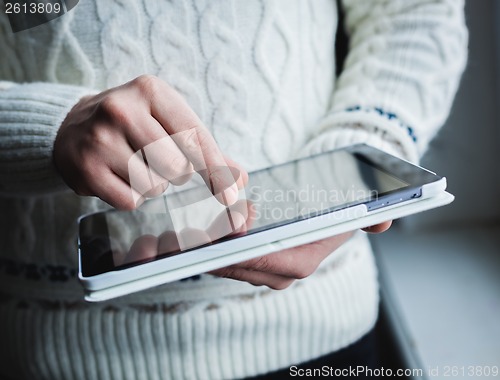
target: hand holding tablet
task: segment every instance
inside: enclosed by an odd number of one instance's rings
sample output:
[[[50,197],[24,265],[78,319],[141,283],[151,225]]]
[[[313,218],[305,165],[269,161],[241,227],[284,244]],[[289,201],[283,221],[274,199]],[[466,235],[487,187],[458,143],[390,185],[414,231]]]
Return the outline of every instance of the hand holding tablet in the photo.
[[[257,284],[264,284],[277,288],[285,287],[289,281],[309,274],[294,264],[284,269],[272,259],[277,255],[258,261],[242,262],[279,251],[285,261],[287,251],[310,256],[311,268],[349,235],[337,236],[359,228],[364,228],[451,202],[453,197],[445,192],[446,180],[424,169],[365,145],[357,145],[250,173],[248,183],[239,192],[240,201],[249,206],[245,215],[215,201],[205,185],[166,195],[146,202],[141,210],[127,212],[113,211],[85,216],[80,219],[79,251],[80,257],[80,278],[86,289],[88,300],[104,300],[175,280],[210,271],[219,275],[235,277]],[[135,240],[145,235],[160,236],[168,230],[170,243],[157,244],[157,254],[145,260],[139,254],[136,260],[119,261],[113,259],[118,251],[130,251]],[[214,220],[225,228],[218,227],[217,234],[205,234],[212,227]],[[235,234],[240,227],[234,223],[238,214],[240,221],[245,220],[244,229]],[[256,265],[272,268],[267,272],[255,270]],[[165,252],[166,246],[180,248],[175,252]],[[387,224],[375,228],[385,229]]]

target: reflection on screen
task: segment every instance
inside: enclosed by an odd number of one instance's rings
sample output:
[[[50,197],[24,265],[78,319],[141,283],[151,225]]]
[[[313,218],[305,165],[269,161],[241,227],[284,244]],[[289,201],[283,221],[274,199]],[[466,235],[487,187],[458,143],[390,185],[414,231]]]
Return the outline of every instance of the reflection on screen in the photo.
[[[395,190],[406,187],[407,183],[377,168],[365,160],[346,150],[340,150],[262,170],[251,174],[247,186],[240,191],[239,201],[231,207],[226,207],[218,202],[204,185],[166,195],[147,202],[138,210],[130,212],[114,211],[105,213],[105,222],[109,236],[108,246],[101,241],[97,244],[92,226],[85,228],[94,236],[81,236],[81,240],[87,243],[87,251],[106,264],[107,270],[172,255],[197,247],[279,226],[299,220],[344,208],[348,206],[368,202]],[[81,221],[90,224],[91,220]],[[88,243],[94,239],[93,245]]]

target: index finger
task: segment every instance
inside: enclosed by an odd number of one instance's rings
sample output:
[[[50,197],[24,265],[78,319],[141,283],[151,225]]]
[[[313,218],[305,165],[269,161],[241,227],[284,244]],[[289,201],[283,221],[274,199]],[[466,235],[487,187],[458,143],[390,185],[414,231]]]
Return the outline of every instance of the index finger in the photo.
[[[152,91],[150,102],[151,108],[151,114],[162,126],[193,165],[195,171],[201,172],[206,184],[219,201],[227,205],[234,204],[238,198],[238,189],[234,178],[214,138],[182,96],[164,82],[158,79],[159,83],[154,84],[155,91]]]

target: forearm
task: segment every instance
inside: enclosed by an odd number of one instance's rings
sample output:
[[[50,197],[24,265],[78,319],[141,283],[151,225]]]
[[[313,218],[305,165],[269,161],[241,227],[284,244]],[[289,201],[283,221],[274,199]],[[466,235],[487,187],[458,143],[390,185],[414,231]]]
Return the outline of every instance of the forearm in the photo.
[[[323,145],[337,146],[358,142],[370,142],[398,153],[408,159],[415,161],[423,154],[429,142],[447,118],[466,62],[468,36],[464,21],[463,2],[458,0],[410,1],[376,1],[344,0],[347,27],[350,38],[350,47],[343,71],[338,79],[329,112],[315,131],[315,137],[308,149],[321,149]]]

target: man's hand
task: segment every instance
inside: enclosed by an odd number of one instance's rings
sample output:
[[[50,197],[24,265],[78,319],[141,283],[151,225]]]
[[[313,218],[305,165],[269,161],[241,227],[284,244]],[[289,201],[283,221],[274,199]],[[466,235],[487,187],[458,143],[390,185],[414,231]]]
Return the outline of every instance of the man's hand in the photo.
[[[170,183],[179,184],[186,182],[194,171],[200,172],[214,195],[223,203],[237,208],[238,189],[244,186],[248,178],[246,172],[233,162],[223,156],[210,133],[180,95],[164,82],[153,76],[141,76],[128,83],[93,96],[84,97],[69,113],[61,126],[54,145],[54,162],[64,180],[78,195],[96,195],[117,209],[135,209],[145,197],[161,194]],[[347,240],[353,233],[346,233],[237,264],[211,272],[218,276],[231,278],[277,289],[284,289],[297,279],[302,279],[312,274],[323,260]],[[125,260],[152,258],[166,249],[165,245],[172,241],[170,232],[161,237],[145,236],[138,239],[131,248]],[[244,233],[250,218],[242,213],[236,233]],[[391,226],[390,222],[364,229],[369,232],[382,232]],[[210,235],[210,231],[184,231],[188,234],[205,234]]]
[[[322,261],[331,254],[352,236],[353,232],[349,232],[300,246],[276,252],[271,254],[213,271],[211,273],[218,276],[249,282],[254,285],[264,285],[277,290],[285,289],[289,286],[296,280],[305,278],[314,273]],[[363,229],[368,232],[377,233],[382,232],[390,228],[392,222],[390,221]]]
[[[53,156],[55,165],[64,180],[77,194],[97,196],[118,209],[134,209],[147,197],[161,194],[171,181],[174,185],[185,183],[193,171],[200,172],[210,189],[220,202],[229,205],[237,201],[238,187],[246,173],[240,168],[241,174],[235,180],[233,172],[228,167],[237,165],[223,156],[211,134],[181,96],[165,82],[153,76],[141,76],[128,83],[93,96],[84,97],[73,107],[60,127],[54,146]]]
[[[284,289],[291,285],[295,280],[307,277],[313,273],[324,259],[331,254],[354,234],[349,232],[300,246],[280,251],[258,258],[249,260],[210,272],[212,275],[248,282],[254,285],[264,285],[274,289]],[[181,231],[167,230],[159,236],[147,235],[138,237],[127,252],[116,252],[114,260],[119,265],[132,262],[153,260],[158,254],[178,254],[180,249],[179,239],[187,241],[200,241],[209,243],[227,234],[227,216],[231,215],[233,230],[231,234],[244,234],[251,226],[254,217],[253,208],[248,201],[240,200],[229,207],[214,220],[206,230],[185,229]],[[390,227],[392,222],[390,221],[363,229],[368,232],[377,233],[385,231]]]

